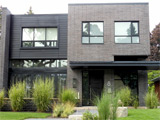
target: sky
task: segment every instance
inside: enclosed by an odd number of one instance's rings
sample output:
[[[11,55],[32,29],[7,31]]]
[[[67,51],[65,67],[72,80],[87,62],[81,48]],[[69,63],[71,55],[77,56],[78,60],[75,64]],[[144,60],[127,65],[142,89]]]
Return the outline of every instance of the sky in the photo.
[[[12,14],[24,14],[28,11],[30,6],[32,6],[32,11],[33,9],[34,14],[48,14],[63,13],[67,13],[68,11],[68,4],[71,3],[124,3],[141,2],[147,2],[149,3],[149,7],[150,25],[150,31],[152,31],[155,27],[156,25],[160,23],[160,1],[158,0],[0,0],[0,6],[5,7],[6,7],[10,10]]]

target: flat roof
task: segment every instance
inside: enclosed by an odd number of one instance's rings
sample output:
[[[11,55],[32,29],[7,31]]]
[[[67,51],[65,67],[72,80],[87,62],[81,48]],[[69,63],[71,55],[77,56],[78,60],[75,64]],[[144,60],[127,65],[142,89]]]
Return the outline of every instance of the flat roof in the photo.
[[[131,3],[70,3],[67,5],[71,6],[84,5],[142,5],[143,4],[147,5],[150,3],[146,2],[135,2]]]
[[[91,68],[95,67],[99,68],[97,67],[102,68],[114,68],[116,69],[119,68],[117,69],[122,68],[131,68],[139,70],[156,70],[160,69],[160,61],[105,61],[107,62],[103,61],[70,61],[70,67],[74,69],[77,68]]]

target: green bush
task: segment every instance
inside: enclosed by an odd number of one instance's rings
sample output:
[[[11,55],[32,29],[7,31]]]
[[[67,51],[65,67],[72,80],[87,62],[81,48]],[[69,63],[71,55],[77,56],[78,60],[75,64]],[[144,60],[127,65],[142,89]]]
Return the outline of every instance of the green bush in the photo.
[[[1,110],[4,104],[4,99],[5,93],[4,89],[0,91],[0,110]]]
[[[60,99],[62,103],[70,102],[74,104],[76,104],[78,102],[77,99],[77,92],[75,90],[71,89],[67,89],[63,91],[60,96]]]
[[[13,111],[21,111],[23,107],[24,103],[24,98],[26,94],[25,87],[26,89],[25,84],[24,82],[17,82],[17,83],[12,85],[9,91],[9,96],[11,103],[11,107]]]
[[[84,113],[83,114],[82,120],[99,120],[98,115],[96,114],[92,114],[91,112],[87,111]]]
[[[66,118],[67,117],[74,112],[74,108],[75,104],[68,102],[64,103],[59,104],[61,103],[58,104],[54,104],[53,109],[53,117],[61,117]]]
[[[128,106],[130,104],[131,98],[131,92],[130,88],[126,87],[125,87],[121,89],[117,94],[122,103],[122,106]]]
[[[145,97],[145,103],[148,109],[149,108],[150,109],[157,108],[158,104],[158,100],[157,93],[156,94],[154,90],[152,90],[148,92]]]
[[[98,109],[99,117],[100,120],[116,120],[117,117],[116,114],[117,109],[118,105],[118,97],[111,94],[105,93],[103,93],[101,97],[102,98],[98,98],[96,104]]]
[[[34,98],[33,100],[37,108],[37,111],[44,112],[42,111],[46,111],[50,108],[51,104],[51,98],[53,98],[54,94],[54,81],[49,79],[44,80],[41,78],[39,79],[38,79],[34,82],[33,87],[33,98]]]

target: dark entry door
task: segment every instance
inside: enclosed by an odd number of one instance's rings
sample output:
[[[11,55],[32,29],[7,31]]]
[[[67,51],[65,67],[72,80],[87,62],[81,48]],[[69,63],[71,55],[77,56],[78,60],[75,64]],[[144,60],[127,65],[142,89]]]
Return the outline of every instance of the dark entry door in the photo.
[[[95,96],[100,96],[103,89],[104,79],[104,71],[90,71],[89,74],[90,88],[90,98],[92,102],[95,98]]]

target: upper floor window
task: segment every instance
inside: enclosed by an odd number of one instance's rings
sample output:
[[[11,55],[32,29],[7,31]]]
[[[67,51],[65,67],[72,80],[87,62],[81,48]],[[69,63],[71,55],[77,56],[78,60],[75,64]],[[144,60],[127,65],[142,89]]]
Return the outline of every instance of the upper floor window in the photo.
[[[57,28],[23,28],[22,39],[22,47],[57,47],[58,33],[58,32]]]
[[[139,22],[115,22],[115,43],[139,43]]]
[[[103,22],[83,22],[82,25],[82,43],[88,44],[91,43],[91,44],[94,43],[92,44],[97,43],[103,43],[103,35],[104,37],[103,32]]]

